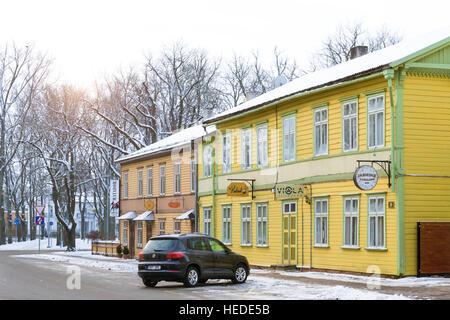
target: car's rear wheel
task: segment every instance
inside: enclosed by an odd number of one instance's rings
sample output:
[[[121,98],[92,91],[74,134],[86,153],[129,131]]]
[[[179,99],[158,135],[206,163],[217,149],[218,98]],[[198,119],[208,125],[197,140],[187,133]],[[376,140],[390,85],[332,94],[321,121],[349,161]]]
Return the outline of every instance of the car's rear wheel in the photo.
[[[194,267],[189,267],[187,270],[184,280],[184,285],[187,287],[192,287],[196,286],[199,282],[200,278],[200,275],[198,269]]]
[[[158,282],[159,281],[156,281],[148,279],[143,279],[143,282],[146,287],[155,287]]]
[[[248,272],[246,266],[242,264],[238,264],[234,270],[234,275],[232,279],[232,282],[236,284],[244,283],[246,280],[248,276]]]

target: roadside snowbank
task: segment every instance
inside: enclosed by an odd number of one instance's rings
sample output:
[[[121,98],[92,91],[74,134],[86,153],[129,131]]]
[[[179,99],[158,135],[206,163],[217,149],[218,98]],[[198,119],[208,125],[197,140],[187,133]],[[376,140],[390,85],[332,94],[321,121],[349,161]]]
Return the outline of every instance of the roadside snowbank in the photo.
[[[0,245],[0,250],[4,251],[7,250],[11,251],[20,250],[38,250],[39,244],[39,239],[31,240],[21,242],[14,242],[10,244]],[[51,245],[48,249],[48,239],[46,238],[40,240],[40,250],[58,250],[62,251],[66,250],[66,247],[56,246],[56,239],[51,238]],[[86,240],[76,239],[76,250],[91,250],[91,240]]]

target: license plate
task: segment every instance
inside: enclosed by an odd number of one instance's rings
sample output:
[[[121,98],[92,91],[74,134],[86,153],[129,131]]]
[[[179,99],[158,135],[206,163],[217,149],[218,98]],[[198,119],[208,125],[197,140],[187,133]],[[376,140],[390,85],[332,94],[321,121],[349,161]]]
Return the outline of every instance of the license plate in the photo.
[[[161,268],[162,267],[158,265],[156,266],[147,266],[147,270],[160,270]]]

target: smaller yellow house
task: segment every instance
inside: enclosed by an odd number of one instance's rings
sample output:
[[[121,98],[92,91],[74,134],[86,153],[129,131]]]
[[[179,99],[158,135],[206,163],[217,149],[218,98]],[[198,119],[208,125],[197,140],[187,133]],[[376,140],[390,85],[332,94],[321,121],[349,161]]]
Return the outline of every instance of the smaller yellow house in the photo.
[[[128,155],[120,157],[116,162],[121,165],[120,207],[119,211],[120,229],[119,236],[121,245],[129,248],[131,256],[137,256],[151,237],[157,235],[166,234],[189,233],[195,231],[197,210],[196,202],[197,182],[197,168],[196,159],[197,145],[208,131],[200,124],[180,131],[168,137]]]

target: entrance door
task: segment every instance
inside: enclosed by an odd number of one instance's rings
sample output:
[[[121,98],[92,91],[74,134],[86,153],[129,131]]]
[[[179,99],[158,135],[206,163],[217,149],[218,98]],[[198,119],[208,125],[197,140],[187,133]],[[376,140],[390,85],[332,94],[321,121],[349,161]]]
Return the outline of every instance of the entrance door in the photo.
[[[296,265],[297,261],[297,202],[295,201],[283,202],[283,264]]]

